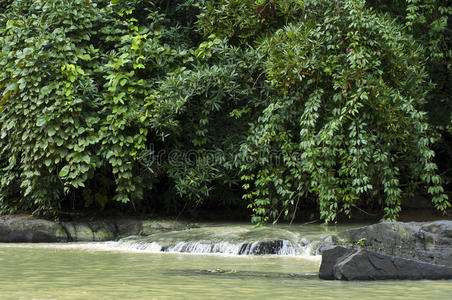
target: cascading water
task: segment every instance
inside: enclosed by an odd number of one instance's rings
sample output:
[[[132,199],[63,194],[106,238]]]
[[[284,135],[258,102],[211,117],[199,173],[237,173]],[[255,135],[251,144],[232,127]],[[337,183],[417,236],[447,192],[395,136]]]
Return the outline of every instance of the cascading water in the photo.
[[[239,254],[238,251],[240,249],[240,245],[227,242],[223,242],[213,243],[212,244],[204,242],[179,242],[173,247],[169,247],[165,249],[165,252],[191,253],[202,254],[216,253],[231,254]]]
[[[222,242],[212,243],[192,241],[187,242],[182,241],[170,246],[163,246],[155,242],[148,243],[128,238],[130,239],[118,241],[118,248],[125,248],[133,250],[140,250],[150,252],[190,253],[199,254],[218,254],[241,255],[296,255],[297,252],[291,241],[286,240],[246,242],[240,243]]]
[[[316,260],[320,260],[320,251],[326,237],[338,231],[337,227],[322,227],[317,225],[307,226],[302,225],[282,226],[274,226],[255,228],[249,225],[223,225],[219,226],[204,224],[203,226],[177,231],[159,232],[146,236],[130,236],[116,241],[88,243],[48,244],[43,244],[39,247],[70,249],[76,248],[97,251],[109,251],[155,253],[181,253],[204,254],[213,254],[245,256],[273,255],[284,256],[297,256]]]
[[[319,236],[313,237],[309,237],[302,236],[303,233],[289,231],[284,229],[274,228],[256,228],[241,226],[229,226],[227,227],[207,227],[191,229],[182,231],[159,233],[144,237],[136,236],[125,238],[116,243],[119,248],[136,251],[159,252],[203,254],[249,255],[270,255],[293,256],[311,256],[316,254],[315,251],[316,240],[320,240]]]

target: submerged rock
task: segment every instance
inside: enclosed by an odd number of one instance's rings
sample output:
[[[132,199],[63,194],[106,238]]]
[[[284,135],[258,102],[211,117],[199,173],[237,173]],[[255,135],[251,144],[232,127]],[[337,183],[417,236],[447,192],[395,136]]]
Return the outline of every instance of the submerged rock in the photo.
[[[324,251],[322,257],[322,263],[320,268],[319,277],[323,279],[352,280],[376,280],[399,279],[407,280],[430,279],[452,279],[452,267],[428,263],[374,252],[375,251],[349,249],[338,246]]]

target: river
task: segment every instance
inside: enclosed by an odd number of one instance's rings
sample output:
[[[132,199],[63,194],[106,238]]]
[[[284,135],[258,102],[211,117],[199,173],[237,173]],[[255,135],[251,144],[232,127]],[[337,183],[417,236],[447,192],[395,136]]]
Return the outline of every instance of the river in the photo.
[[[325,281],[318,279],[317,274],[321,261],[319,256],[297,254],[257,256],[253,255],[173,253],[164,253],[133,247],[128,243],[114,242],[100,243],[38,244],[0,244],[0,299],[193,299],[373,299],[450,299],[452,292],[452,281],[391,281],[357,282]],[[294,231],[302,235],[304,230],[313,236],[317,231],[318,236],[338,229],[315,226],[292,227]],[[227,236],[238,229],[255,231],[243,225],[231,229]]]

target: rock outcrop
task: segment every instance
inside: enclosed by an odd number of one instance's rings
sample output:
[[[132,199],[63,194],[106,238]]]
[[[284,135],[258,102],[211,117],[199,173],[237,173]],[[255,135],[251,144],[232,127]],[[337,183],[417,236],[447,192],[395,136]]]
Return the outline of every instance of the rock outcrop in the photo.
[[[26,217],[0,217],[0,242],[52,242],[67,241],[68,237],[65,229],[58,223],[45,220]]]
[[[42,242],[76,242],[105,241],[114,240],[122,237],[134,235],[147,235],[158,232],[186,230],[197,226],[183,222],[163,220],[143,220],[128,218],[109,219],[92,221],[90,220],[85,220],[65,222],[57,222],[34,218],[30,216],[5,216],[0,218],[0,242],[8,242],[12,243],[23,242],[41,243]]]
[[[443,221],[405,223],[399,222],[385,222],[348,230],[325,238],[317,251],[322,254],[322,264],[318,276],[323,279],[352,280],[412,279],[452,279],[452,221],[441,220]]]
[[[348,230],[328,237],[322,242],[318,250],[321,255],[325,250],[337,245],[355,249],[363,249],[383,254],[429,263],[443,265],[452,266],[452,221],[442,220],[443,221],[423,222],[412,222],[408,223],[398,222],[385,222]]]
[[[402,258],[390,255],[382,254],[367,250],[357,250],[344,248],[339,246],[323,251],[321,268],[318,276],[323,279],[352,280],[379,280],[398,279],[409,280],[430,279],[434,280],[441,279],[452,279],[452,267]]]
[[[352,249],[345,248],[340,246],[336,246],[323,251],[322,258],[322,262],[319,271],[319,278],[324,279],[331,280],[336,279],[334,273],[334,268],[336,265],[347,257],[356,252],[356,250]]]

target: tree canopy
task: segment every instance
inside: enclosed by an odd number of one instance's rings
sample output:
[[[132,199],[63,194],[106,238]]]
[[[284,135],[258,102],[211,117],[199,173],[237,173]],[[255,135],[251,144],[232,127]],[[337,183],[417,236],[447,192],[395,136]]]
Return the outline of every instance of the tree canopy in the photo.
[[[76,0],[0,0],[0,212],[7,213],[22,211],[58,215],[61,210],[88,207],[146,211],[152,208],[179,210],[186,205],[210,205],[218,209],[232,206],[250,210],[253,222],[261,224],[283,218],[292,219],[303,209],[316,208],[324,222],[334,221],[341,215],[351,216],[353,207],[379,209],[385,220],[397,220],[402,200],[414,192],[427,192],[436,210],[445,211],[450,207],[448,192],[452,175],[451,7],[447,0],[369,1],[359,0],[219,0],[138,0],[134,1]]]

